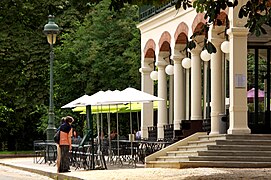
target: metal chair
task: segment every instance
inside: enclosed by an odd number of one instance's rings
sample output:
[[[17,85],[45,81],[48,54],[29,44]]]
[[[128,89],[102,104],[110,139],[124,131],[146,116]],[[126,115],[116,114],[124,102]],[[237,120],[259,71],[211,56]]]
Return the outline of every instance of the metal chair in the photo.
[[[46,149],[45,142],[42,140],[34,140],[33,144],[34,152],[34,160],[33,158],[34,163],[40,163],[45,162],[46,153]]]

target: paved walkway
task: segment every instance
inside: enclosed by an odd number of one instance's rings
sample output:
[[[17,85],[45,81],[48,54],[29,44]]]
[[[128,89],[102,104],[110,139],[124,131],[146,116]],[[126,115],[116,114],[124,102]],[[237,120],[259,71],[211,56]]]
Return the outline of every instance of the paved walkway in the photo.
[[[234,179],[261,179],[271,179],[271,168],[253,168],[249,169],[231,168],[190,168],[186,169],[146,168],[141,164],[136,168],[130,168],[127,166],[120,167],[114,166],[109,166],[107,170],[76,170],[72,167],[71,172],[67,173],[56,173],[56,167],[51,165],[45,164],[37,164],[33,163],[33,158],[10,158],[6,159],[0,159],[0,164],[36,173],[50,177],[53,179],[57,179],[92,180],[139,180],[137,179],[152,180],[162,179],[171,180],[178,180],[182,179],[189,180],[193,180],[197,179],[204,180],[208,179],[209,180]]]

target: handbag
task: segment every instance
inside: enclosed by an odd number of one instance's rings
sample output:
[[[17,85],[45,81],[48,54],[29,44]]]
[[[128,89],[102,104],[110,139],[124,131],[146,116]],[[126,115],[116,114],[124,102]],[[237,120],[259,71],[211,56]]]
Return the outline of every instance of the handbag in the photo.
[[[58,144],[59,144],[60,138],[60,130],[59,130],[55,133],[54,138],[54,142]]]

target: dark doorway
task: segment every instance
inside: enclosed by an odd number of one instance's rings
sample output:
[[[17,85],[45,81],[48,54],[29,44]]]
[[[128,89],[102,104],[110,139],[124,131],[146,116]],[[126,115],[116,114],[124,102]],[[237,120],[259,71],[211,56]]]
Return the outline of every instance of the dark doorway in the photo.
[[[270,112],[270,59],[271,61],[270,54],[271,51],[270,46],[264,46],[254,45],[252,46],[248,46],[247,69],[247,79],[248,85],[247,83],[248,99],[248,123],[250,130],[251,128],[251,133],[256,134],[260,134],[271,133]]]

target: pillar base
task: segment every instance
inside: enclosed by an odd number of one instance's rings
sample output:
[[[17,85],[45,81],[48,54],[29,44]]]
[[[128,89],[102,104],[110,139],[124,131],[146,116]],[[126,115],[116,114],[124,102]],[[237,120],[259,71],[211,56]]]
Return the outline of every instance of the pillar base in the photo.
[[[211,135],[216,135],[220,134],[219,131],[212,131],[208,134]]]
[[[246,134],[250,134],[251,132],[252,131],[248,128],[237,128],[231,129],[232,128],[228,129],[227,133],[230,134],[235,134],[239,135]]]

